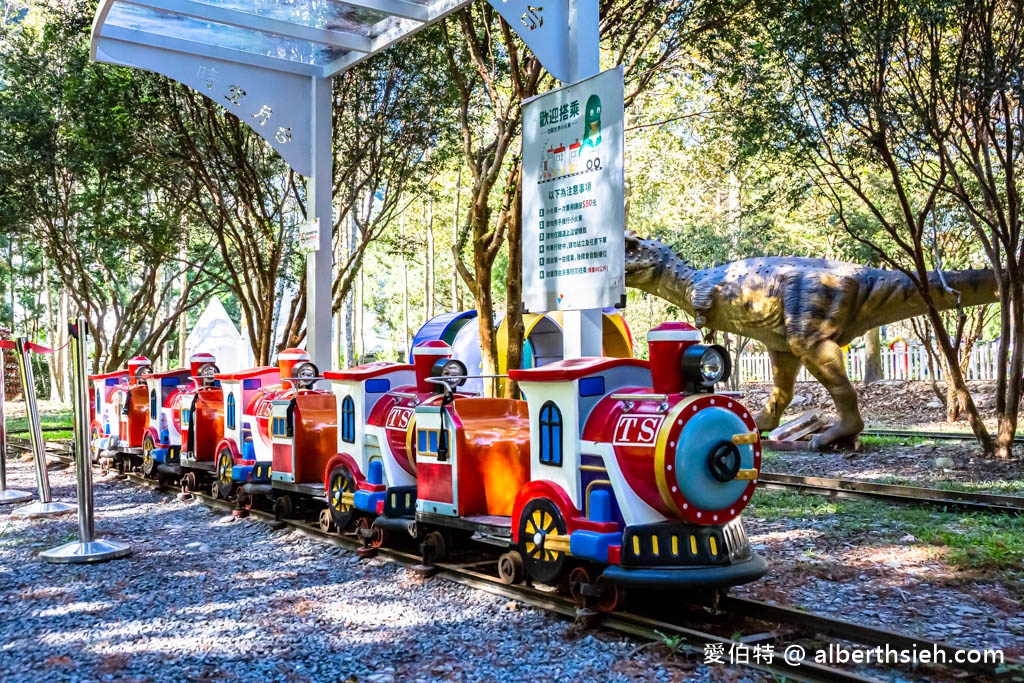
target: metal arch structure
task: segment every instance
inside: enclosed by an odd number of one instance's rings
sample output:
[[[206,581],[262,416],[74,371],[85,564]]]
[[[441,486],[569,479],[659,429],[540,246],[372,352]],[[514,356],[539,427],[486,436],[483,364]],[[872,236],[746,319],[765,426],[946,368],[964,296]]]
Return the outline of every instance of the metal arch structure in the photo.
[[[156,72],[188,86],[225,107],[269,143],[295,171],[306,178],[310,218],[319,219],[318,250],[307,255],[307,352],[320,368],[334,368],[336,355],[332,343],[331,313],[333,277],[332,226],[332,77],[470,4],[473,0],[100,0],[92,27],[91,54],[92,60]],[[594,74],[599,70],[599,0],[488,0],[555,77],[569,83]]]

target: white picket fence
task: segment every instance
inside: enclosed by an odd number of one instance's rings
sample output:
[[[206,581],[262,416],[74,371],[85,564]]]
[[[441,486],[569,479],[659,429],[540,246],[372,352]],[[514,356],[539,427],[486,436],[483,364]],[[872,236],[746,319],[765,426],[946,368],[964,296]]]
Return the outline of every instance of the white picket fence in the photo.
[[[883,378],[898,380],[926,380],[931,378],[926,348],[920,344],[912,344],[904,350],[883,347],[881,355]],[[973,347],[967,372],[967,380],[994,380],[996,376],[996,367],[998,343],[990,341],[980,341]],[[739,360],[739,382],[772,382],[771,362],[767,352],[757,353],[744,353]],[[865,348],[849,349],[846,355],[847,371],[850,379],[856,381],[862,379],[865,362]],[[798,376],[797,381],[815,381],[804,367]],[[936,365],[936,380],[942,377],[941,367]]]

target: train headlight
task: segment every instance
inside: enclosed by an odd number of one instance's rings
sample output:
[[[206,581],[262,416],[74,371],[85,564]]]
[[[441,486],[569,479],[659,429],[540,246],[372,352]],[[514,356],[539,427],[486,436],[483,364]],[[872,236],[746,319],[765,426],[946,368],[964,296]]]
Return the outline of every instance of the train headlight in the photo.
[[[431,369],[431,377],[443,380],[448,387],[453,390],[465,383],[468,372],[466,367],[461,361],[454,359],[440,359],[434,363]]]
[[[200,379],[204,380],[206,382],[211,382],[219,371],[219,370],[215,364],[210,363],[202,366],[199,370],[198,374]]]
[[[708,345],[698,344],[685,349],[680,362],[683,376],[690,391],[705,391],[712,390],[715,384],[727,381],[731,372],[731,359],[727,351],[719,345]]]
[[[306,387],[312,385],[319,375],[319,370],[312,362],[302,362],[295,365],[292,372],[293,378],[295,378],[299,386]]]

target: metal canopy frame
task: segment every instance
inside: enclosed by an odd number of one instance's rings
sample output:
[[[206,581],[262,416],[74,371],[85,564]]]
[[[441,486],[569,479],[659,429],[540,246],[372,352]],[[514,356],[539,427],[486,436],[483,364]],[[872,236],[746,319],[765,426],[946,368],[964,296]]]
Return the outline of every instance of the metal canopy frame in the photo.
[[[473,0],[100,0],[93,24],[91,48],[92,60],[157,72],[192,88],[225,107],[267,141],[297,173],[306,177],[310,217],[319,219],[319,248],[307,256],[307,351],[321,369],[333,368],[336,356],[331,339],[332,240],[332,77],[470,4]],[[569,83],[597,73],[599,65],[598,0],[550,0],[542,6],[530,4],[531,0],[488,0],[555,77]]]

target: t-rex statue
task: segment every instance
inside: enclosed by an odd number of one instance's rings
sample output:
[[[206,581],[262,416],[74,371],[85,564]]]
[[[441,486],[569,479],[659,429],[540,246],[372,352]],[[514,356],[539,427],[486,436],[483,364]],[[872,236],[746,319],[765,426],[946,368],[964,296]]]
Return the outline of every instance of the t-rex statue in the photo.
[[[767,404],[754,418],[762,431],[775,428],[792,399],[796,377],[802,364],[828,391],[837,409],[838,421],[810,442],[814,449],[855,438],[864,428],[854,388],[848,379],[842,347],[872,328],[926,313],[925,303],[910,279],[900,272],[817,258],[785,257],[751,258],[703,270],[695,270],[662,242],[626,233],[626,285],[660,296],[693,315],[697,326],[746,336],[765,344],[771,359],[775,384]],[[988,270],[929,272],[935,299],[941,308],[965,307],[998,301],[996,276]]]

